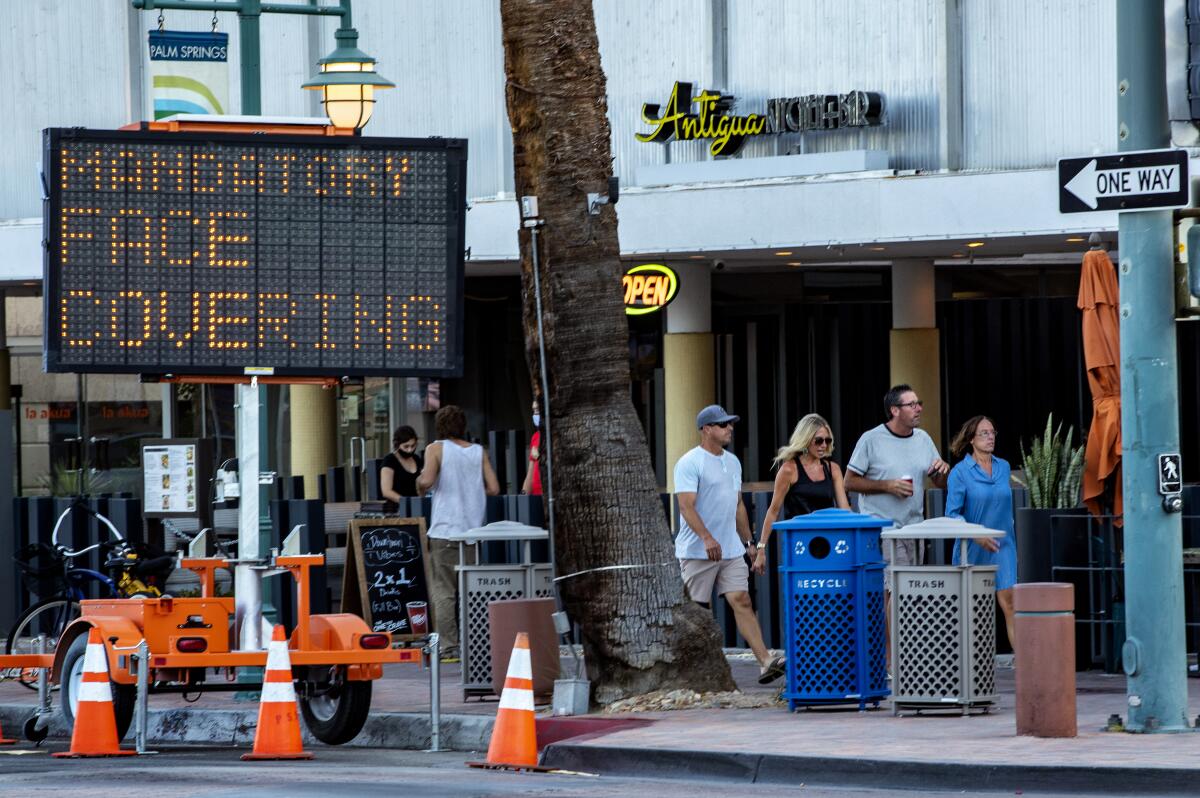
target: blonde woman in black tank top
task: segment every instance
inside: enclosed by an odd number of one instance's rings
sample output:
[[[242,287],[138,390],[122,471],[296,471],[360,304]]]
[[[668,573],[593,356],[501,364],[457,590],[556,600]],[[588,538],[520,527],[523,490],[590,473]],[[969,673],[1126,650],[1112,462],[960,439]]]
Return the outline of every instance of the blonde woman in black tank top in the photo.
[[[798,515],[833,506],[849,510],[849,504],[844,485],[842,471],[838,464],[830,459],[833,451],[833,439],[828,422],[816,413],[807,415],[797,424],[788,444],[779,450],[774,461],[777,471],[771,505],[765,515],[753,571],[764,574],[766,568],[768,545],[772,526],[784,513],[784,520]]]

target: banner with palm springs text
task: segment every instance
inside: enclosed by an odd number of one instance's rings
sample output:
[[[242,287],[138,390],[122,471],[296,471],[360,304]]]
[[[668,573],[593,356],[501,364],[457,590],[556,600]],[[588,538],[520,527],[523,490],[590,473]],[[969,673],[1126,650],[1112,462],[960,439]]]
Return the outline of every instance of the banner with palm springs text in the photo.
[[[228,49],[228,34],[215,32],[203,32],[151,30],[149,34],[149,48],[154,120],[178,114],[227,114],[229,106]]]

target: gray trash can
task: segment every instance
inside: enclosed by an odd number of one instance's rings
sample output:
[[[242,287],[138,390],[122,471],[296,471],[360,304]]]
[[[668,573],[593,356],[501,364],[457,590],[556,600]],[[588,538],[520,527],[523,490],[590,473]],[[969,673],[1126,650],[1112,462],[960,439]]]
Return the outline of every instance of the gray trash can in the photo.
[[[892,674],[893,715],[908,710],[954,709],[965,715],[973,710],[988,711],[997,701],[995,678],[995,565],[966,565],[890,566],[889,571],[891,637],[889,655]],[[962,551],[960,562],[966,562],[966,545],[971,538],[1001,538],[1006,533],[952,518],[936,518],[881,534],[886,552],[894,549],[896,539],[942,540],[959,538]]]
[[[548,539],[548,532],[544,529],[510,521],[499,521],[450,537],[459,543],[458,587],[459,597],[459,627],[463,698],[493,694],[490,622],[488,606],[491,602],[515,599],[544,598],[553,596],[553,573],[551,564],[532,562],[532,541]],[[520,541],[518,562],[491,564],[482,564],[477,547],[473,564],[466,555],[468,547],[493,541]]]

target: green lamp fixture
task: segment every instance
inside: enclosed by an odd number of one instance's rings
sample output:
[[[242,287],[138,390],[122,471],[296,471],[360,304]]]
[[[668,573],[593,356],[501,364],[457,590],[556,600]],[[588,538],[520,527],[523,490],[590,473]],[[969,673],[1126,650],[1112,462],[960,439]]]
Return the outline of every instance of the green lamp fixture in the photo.
[[[338,45],[331,54],[319,61],[320,73],[302,85],[304,89],[320,90],[326,114],[334,127],[360,129],[368,123],[373,111],[375,89],[393,88],[394,84],[375,73],[375,60],[357,48],[357,30],[353,28],[340,28],[334,33]]]

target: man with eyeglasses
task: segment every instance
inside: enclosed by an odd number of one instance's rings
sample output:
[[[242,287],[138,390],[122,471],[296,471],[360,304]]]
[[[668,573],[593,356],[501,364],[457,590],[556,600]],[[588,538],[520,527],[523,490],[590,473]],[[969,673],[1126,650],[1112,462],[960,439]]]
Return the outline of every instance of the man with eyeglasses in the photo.
[[[700,436],[700,445],[685,453],[674,466],[674,484],[680,512],[680,526],[676,541],[676,552],[686,590],[692,600],[708,607],[714,590],[723,596],[733,611],[737,627],[760,664],[760,684],[767,684],[783,675],[785,664],[783,657],[772,658],[764,643],[760,627],[749,594],[749,569],[745,555],[755,556],[756,549],[742,495],[742,467],[737,457],[724,449],[732,442],[733,424],[740,419],[716,404],[701,409],[696,421]]]
[[[887,421],[863,434],[856,445],[847,466],[845,485],[847,491],[859,493],[859,511],[891,520],[897,528],[920,522],[924,515],[924,477],[929,476],[936,487],[945,487],[949,466],[942,459],[930,436],[920,428],[923,404],[910,385],[900,384],[891,388],[883,398]],[[896,540],[895,564],[904,565],[920,564],[920,557],[917,540]]]

